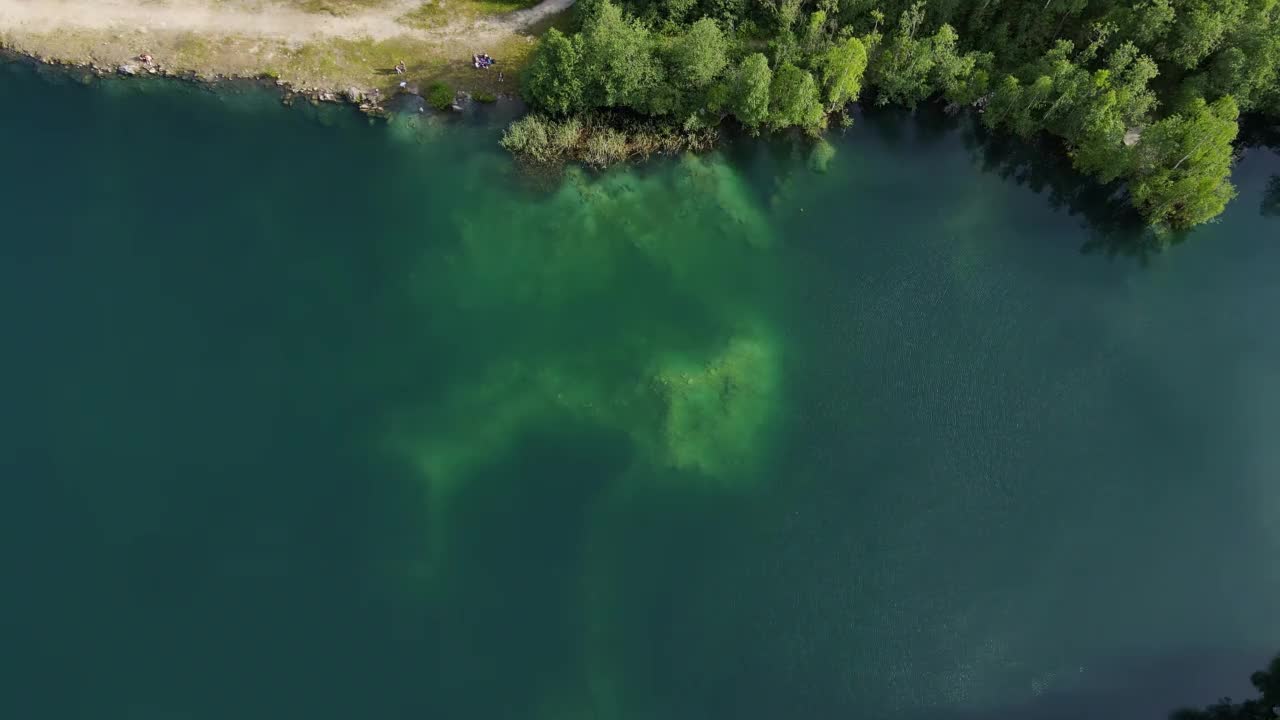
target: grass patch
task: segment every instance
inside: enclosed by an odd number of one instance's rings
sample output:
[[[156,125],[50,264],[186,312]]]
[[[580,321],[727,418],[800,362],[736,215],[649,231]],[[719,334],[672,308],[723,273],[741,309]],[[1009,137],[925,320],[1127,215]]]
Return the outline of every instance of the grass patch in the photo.
[[[339,16],[348,15],[365,9],[381,7],[386,5],[389,0],[287,0],[287,4],[309,13]]]
[[[442,0],[434,0],[425,3],[398,18],[398,22],[413,28],[427,30],[443,27],[459,15],[450,11]]]
[[[427,30],[440,28],[455,22],[461,23],[487,17],[499,16],[535,6],[541,0],[429,0],[397,19],[400,23],[413,28]]]
[[[605,168],[626,159],[629,153],[627,137],[621,132],[612,128],[603,128],[590,135],[581,154],[581,158],[587,165],[599,168]]]
[[[477,102],[484,103],[493,103],[497,101],[497,96],[487,91],[479,91],[472,96]]]
[[[489,14],[502,14],[530,8],[538,4],[542,0],[467,0],[468,3],[476,6]]]
[[[504,132],[501,145],[520,159],[537,166],[552,166],[575,161],[591,167],[602,169],[632,158],[644,158],[654,154],[673,154],[686,151],[706,150],[714,145],[717,135],[715,129],[685,130],[676,125],[656,120],[621,114],[600,112],[562,119],[550,118],[536,113],[527,115],[512,123]]]

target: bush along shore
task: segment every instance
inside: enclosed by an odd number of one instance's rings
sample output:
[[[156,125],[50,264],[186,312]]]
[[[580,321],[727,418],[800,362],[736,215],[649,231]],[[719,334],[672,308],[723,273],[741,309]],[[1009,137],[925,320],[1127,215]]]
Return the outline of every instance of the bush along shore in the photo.
[[[1236,192],[1229,179],[1241,112],[1280,118],[1280,0],[934,0],[619,0],[578,0],[572,32],[549,31],[542,37],[522,78],[522,93],[536,111],[507,128],[503,146],[534,163],[573,161],[599,166],[651,153],[703,147],[714,141],[714,130],[729,117],[753,133],[797,128],[815,136],[832,124],[848,124],[847,106],[857,100],[911,107],[931,100],[974,109],[988,127],[1029,138],[1043,134],[1057,139],[1078,171],[1125,190],[1131,203],[1151,226],[1164,231],[1186,229],[1218,216]]]
[[[708,150],[715,145],[717,134],[713,128],[682,128],[666,121],[618,112],[594,111],[563,117],[558,117],[535,113],[526,115],[512,123],[504,133],[501,143],[520,160],[542,166],[575,161],[599,170],[623,161],[647,158],[652,155]]]

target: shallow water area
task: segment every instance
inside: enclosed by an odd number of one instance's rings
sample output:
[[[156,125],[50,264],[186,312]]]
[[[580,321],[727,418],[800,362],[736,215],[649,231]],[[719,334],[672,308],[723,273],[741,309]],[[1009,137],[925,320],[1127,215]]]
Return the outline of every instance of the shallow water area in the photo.
[[[249,87],[213,91],[172,82],[52,81],[19,64],[0,67],[0,153],[12,171],[0,183],[7,228],[0,241],[0,326],[4,326],[0,561],[17,582],[0,599],[19,666],[0,702],[5,717],[56,718],[779,718],[1155,718],[1180,705],[1245,694],[1248,674],[1279,647],[1280,459],[1268,430],[1280,422],[1280,341],[1269,318],[1280,297],[1280,218],[1266,211],[1280,155],[1248,148],[1234,173],[1241,194],[1221,219],[1160,254],[1131,233],[1123,214],[1032,149],[985,136],[964,119],[873,112],[820,148],[796,139],[732,140],[721,151],[610,171],[530,179],[497,146],[503,109],[458,120],[422,113],[373,123],[346,107],[281,107],[275,94]]]

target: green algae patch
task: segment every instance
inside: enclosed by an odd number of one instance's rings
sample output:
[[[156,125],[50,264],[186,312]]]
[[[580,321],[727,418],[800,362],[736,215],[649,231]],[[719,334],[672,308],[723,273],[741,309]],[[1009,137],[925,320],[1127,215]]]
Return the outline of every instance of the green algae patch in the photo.
[[[434,245],[415,268],[410,290],[431,313],[432,333],[450,338],[452,363],[440,393],[394,422],[394,443],[421,472],[440,503],[478,476],[479,469],[514,450],[529,432],[566,423],[599,428],[630,442],[635,472],[628,473],[626,483],[676,483],[713,488],[751,487],[768,461],[785,400],[783,335],[775,324],[782,290],[774,265],[777,242],[772,224],[760,211],[742,177],[716,156],[666,162],[660,170],[613,172],[601,176],[570,169],[553,190],[532,192],[502,213],[485,212],[482,201],[457,207],[451,218],[453,243]],[[459,176],[459,186],[482,185],[493,168],[477,162],[479,177]]]
[[[391,113],[388,117],[385,125],[387,137],[393,144],[401,144],[425,146],[440,142],[441,138],[448,130],[447,125],[439,115],[422,113]]]
[[[732,337],[723,350],[701,363],[696,363],[685,357],[667,358],[654,377],[655,390],[664,401],[665,409],[660,431],[667,462],[676,469],[694,471],[713,478],[721,478],[753,470],[767,444],[767,430],[773,423],[779,403],[780,366],[778,345],[759,336]]]
[[[686,481],[728,484],[750,476],[767,454],[781,403],[781,354],[777,342],[756,334],[732,336],[721,349],[701,357],[687,353],[665,352],[647,369],[620,374],[608,366],[627,361],[625,357],[573,357],[549,358],[533,362],[507,361],[492,367],[471,382],[450,389],[413,439],[404,439],[417,464],[437,492],[447,494],[458,488],[472,470],[509,451],[528,430],[568,421],[586,423],[627,435],[646,467],[687,472]]]

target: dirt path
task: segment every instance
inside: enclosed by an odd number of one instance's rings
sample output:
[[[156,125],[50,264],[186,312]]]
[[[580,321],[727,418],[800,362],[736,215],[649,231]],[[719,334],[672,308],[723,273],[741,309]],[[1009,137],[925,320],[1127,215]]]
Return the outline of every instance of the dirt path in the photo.
[[[340,16],[304,12],[285,5],[266,2],[219,2],[212,0],[0,0],[0,30],[37,33],[45,33],[68,29],[95,31],[123,30],[162,33],[197,33],[207,35],[252,36],[298,44],[324,38],[368,38],[380,40],[401,36],[430,38],[453,34],[472,28],[486,34],[518,31],[570,6],[574,0],[544,0],[537,6],[498,17],[430,30],[415,29],[400,23],[399,18],[420,5],[422,0],[396,0],[385,5]]]
[[[111,69],[127,74],[160,72],[211,79],[223,77],[273,78],[302,92],[323,95],[382,92],[384,97],[407,87],[425,87],[426,82],[442,81],[460,90],[496,95],[513,91],[511,77],[528,59],[536,42],[526,30],[573,5],[573,0],[543,0],[536,6],[499,16],[475,17],[480,6],[460,0],[447,0],[450,22],[431,28],[401,22],[426,0],[384,0],[339,16],[300,10],[301,2],[281,0],[0,0],[0,44],[9,50],[52,62]],[[478,72],[472,67],[471,54],[482,49],[502,59],[504,73]],[[400,62],[406,62],[409,74],[404,80],[392,70]],[[142,52],[153,57],[159,67],[138,65]]]
[[[544,0],[532,8],[517,11],[501,16],[482,20],[477,24],[483,28],[513,32],[519,31],[535,24],[555,14],[566,10],[573,5],[574,0]]]

